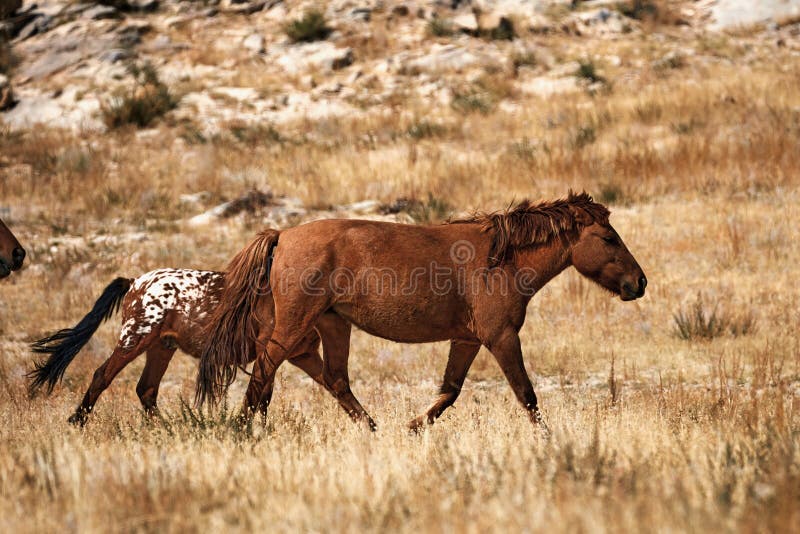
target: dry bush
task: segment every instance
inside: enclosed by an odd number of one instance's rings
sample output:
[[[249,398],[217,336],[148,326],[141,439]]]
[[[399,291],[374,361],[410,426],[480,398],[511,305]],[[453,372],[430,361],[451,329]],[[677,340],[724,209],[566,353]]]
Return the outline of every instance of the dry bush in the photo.
[[[433,16],[427,24],[426,29],[429,36],[436,37],[450,37],[454,35],[455,31],[452,21],[445,19]]]
[[[630,0],[630,1],[619,3],[617,7],[620,12],[626,16],[643,22],[648,25],[676,25],[684,22],[679,10],[668,0]]]
[[[724,335],[741,336],[754,333],[757,328],[757,319],[750,308],[736,313],[721,305],[719,300],[698,294],[694,302],[688,309],[680,308],[673,316],[675,327],[675,333],[680,339],[689,340],[710,340]]]

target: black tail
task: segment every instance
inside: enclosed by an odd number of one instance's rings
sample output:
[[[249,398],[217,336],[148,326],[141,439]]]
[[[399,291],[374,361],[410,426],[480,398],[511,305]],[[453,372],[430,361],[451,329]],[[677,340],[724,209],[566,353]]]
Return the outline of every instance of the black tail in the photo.
[[[46,361],[42,360],[35,363],[35,368],[27,375],[31,382],[28,388],[30,396],[34,396],[42,386],[47,386],[47,394],[51,393],[58,381],[62,379],[67,367],[82,348],[88,342],[99,326],[119,309],[123,298],[130,288],[132,280],[124,278],[117,278],[107,286],[90,311],[74,328],[63,329],[52,335],[34,342],[31,347],[34,353],[51,355]]]

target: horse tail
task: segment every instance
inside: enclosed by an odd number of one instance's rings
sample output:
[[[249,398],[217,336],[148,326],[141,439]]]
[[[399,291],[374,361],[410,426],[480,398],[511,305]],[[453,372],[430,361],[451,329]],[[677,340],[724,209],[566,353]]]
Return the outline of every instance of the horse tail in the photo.
[[[254,240],[238,253],[230,262],[225,274],[225,283],[219,302],[204,329],[205,345],[201,354],[196,389],[196,401],[199,406],[207,399],[213,403],[224,394],[235,378],[238,367],[246,365],[258,334],[259,322],[257,307],[259,299],[270,290],[269,280],[273,249],[277,245],[280,231],[268,229],[259,233]]]
[[[55,386],[62,378],[68,366],[93,335],[101,324],[112,316],[119,308],[123,298],[129,290],[133,280],[125,278],[116,278],[107,286],[90,311],[75,327],[60,330],[31,344],[32,352],[39,354],[50,354],[49,358],[35,362],[35,368],[26,375],[31,381],[28,388],[29,395],[33,397],[41,387],[46,385],[47,394],[51,394]]]

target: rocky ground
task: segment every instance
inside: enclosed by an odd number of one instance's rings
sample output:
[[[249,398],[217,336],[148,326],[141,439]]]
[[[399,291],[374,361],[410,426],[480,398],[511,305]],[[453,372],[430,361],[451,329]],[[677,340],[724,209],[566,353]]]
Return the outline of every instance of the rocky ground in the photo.
[[[491,110],[513,116],[558,95],[587,92],[601,94],[613,85],[633,87],[648,84],[647,76],[689,65],[705,66],[731,61],[730,50],[735,50],[735,61],[750,64],[780,48],[789,58],[800,56],[800,2],[777,1],[756,3],[739,1],[649,2],[506,0],[477,2],[341,0],[320,3],[271,0],[107,0],[100,2],[27,0],[6,5],[1,27],[7,36],[0,79],[0,119],[7,132],[62,129],[89,139],[117,126],[107,110],[126,99],[162,89],[169,92],[164,116],[140,125],[135,144],[164,136],[165,129],[176,153],[197,141],[250,137],[284,139],[287,131],[305,143],[337,144],[338,120],[363,123],[416,120],[405,133],[414,137],[434,136],[455,110]],[[331,213],[310,213],[301,199],[277,195],[268,202],[267,223],[281,225]],[[206,192],[198,191],[181,200],[193,224],[208,222],[223,213]],[[353,206],[335,206],[332,213],[397,218],[386,198]],[[318,8],[322,17],[319,36],[293,38],[286,28]],[[15,165],[16,157],[7,154],[0,162],[0,171],[12,178],[30,174],[30,165]],[[145,81],[135,69],[151,64],[156,82]],[[460,158],[469,157],[458,145],[448,148]],[[366,133],[363,143],[375,143]]]
[[[391,104],[400,93],[447,107],[459,88],[488,69],[514,73],[512,85],[521,92],[543,96],[580,89],[573,62],[559,60],[560,50],[550,47],[548,37],[569,36],[577,42],[589,39],[628,40],[648,29],[647,12],[624,14],[615,1],[551,2],[538,0],[465,2],[424,1],[338,0],[326,2],[323,11],[329,34],[323,40],[293,44],[284,27],[314,7],[314,2],[266,0],[181,1],[177,0],[111,0],[96,3],[59,0],[26,1],[1,24],[10,37],[15,66],[0,82],[5,89],[3,123],[14,129],[39,124],[77,129],[105,129],[99,109],[121,90],[133,84],[127,64],[148,61],[156,67],[163,82],[177,91],[181,99],[172,114],[173,121],[191,121],[203,136],[217,135],[231,121],[280,124],[331,117],[359,117],[397,112]],[[703,1],[674,3],[668,14],[686,37],[708,30],[759,23],[766,38],[800,50],[797,25],[785,24],[800,15],[799,2]],[[517,37],[506,41],[503,28]],[[611,65],[623,61],[618,57],[609,57]]]

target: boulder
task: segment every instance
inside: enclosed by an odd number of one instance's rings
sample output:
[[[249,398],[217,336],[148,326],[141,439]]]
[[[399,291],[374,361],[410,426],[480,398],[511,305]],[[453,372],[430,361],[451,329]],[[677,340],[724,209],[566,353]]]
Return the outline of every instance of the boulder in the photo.
[[[576,24],[578,32],[583,35],[595,35],[618,34],[627,32],[631,30],[631,22],[618,11],[608,9],[604,7],[598,9],[582,12],[574,15],[574,20]]]
[[[433,74],[448,71],[461,71],[475,67],[493,67],[502,68],[508,60],[498,52],[492,54],[490,46],[484,47],[479,51],[452,44],[441,45],[436,44],[425,55],[407,58],[399,58],[400,71],[406,74],[429,73]]]
[[[456,30],[468,33],[474,33],[478,31],[478,21],[473,12],[464,13],[453,18],[452,23]]]
[[[39,13],[33,13],[30,21],[22,27],[16,35],[17,40],[22,41],[28,39],[28,38],[38,34],[44,33],[52,27],[53,23],[52,17]]]
[[[372,11],[371,8],[365,7],[359,7],[351,10],[350,14],[350,18],[355,21],[368,22],[371,20],[371,15]]]
[[[263,54],[265,51],[265,40],[262,35],[257,33],[253,33],[246,37],[243,41],[243,46],[248,50],[255,54]]]
[[[270,55],[277,55],[275,62],[291,75],[313,69],[318,69],[329,71],[341,69],[353,63],[354,59],[352,48],[346,47],[338,47],[327,41],[307,43],[298,45],[282,46],[272,49]]]
[[[114,19],[121,18],[122,14],[114,7],[103,5],[97,5],[83,11],[82,17],[91,20]]]
[[[785,0],[763,0],[756,2],[749,0],[717,0],[711,10],[711,29],[718,30],[762,22],[775,21],[786,18],[800,16],[800,5],[797,1]]]

